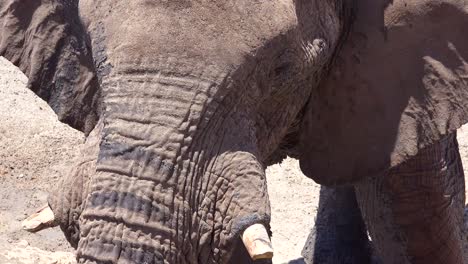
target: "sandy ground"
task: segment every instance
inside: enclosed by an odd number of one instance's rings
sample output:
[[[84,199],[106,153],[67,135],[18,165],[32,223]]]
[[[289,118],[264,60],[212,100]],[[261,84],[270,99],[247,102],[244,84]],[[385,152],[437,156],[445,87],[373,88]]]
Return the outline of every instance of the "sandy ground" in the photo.
[[[46,203],[47,191],[53,187],[77,154],[80,146],[83,142],[83,134],[57,121],[56,116],[46,103],[25,88],[27,78],[0,56],[0,264],[48,264],[55,263],[59,264],[74,263],[73,251],[58,228],[50,229],[33,234],[21,230],[21,221],[39,207]],[[300,253],[310,230],[313,225],[317,208],[319,193],[319,186],[301,174],[297,161],[292,159],[287,159],[282,164],[273,166],[267,169],[269,191],[272,207],[272,219],[273,243],[275,250],[274,263],[303,263]],[[463,158],[468,162],[468,127],[465,132],[461,131],[459,135]]]

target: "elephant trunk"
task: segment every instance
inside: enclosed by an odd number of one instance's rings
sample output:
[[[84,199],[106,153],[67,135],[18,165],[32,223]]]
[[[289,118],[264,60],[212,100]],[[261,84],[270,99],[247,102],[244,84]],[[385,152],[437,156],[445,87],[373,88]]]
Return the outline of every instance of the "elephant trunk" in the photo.
[[[226,103],[220,104],[216,86],[227,84],[182,76],[171,76],[160,73],[149,76],[133,71],[111,77],[105,85],[105,107],[95,172],[91,177],[79,220],[80,233],[77,254],[82,261],[115,262],[119,260],[140,263],[225,263],[243,230],[254,223],[262,223],[268,226],[270,211],[263,165],[259,162],[255,141],[255,131],[247,114],[236,107],[226,107]],[[228,103],[232,99],[222,96]]]

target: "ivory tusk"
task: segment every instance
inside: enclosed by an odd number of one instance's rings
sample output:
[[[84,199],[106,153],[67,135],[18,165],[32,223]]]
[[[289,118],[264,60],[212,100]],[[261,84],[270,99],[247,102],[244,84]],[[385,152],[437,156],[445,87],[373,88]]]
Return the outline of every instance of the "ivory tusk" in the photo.
[[[53,212],[50,207],[46,205],[30,216],[22,222],[22,228],[27,231],[32,232],[36,232],[46,228],[52,226],[55,220],[55,217]]]
[[[255,224],[250,226],[245,230],[241,236],[241,238],[249,254],[253,260],[266,259],[273,259],[273,250],[270,238],[265,227],[261,224]]]

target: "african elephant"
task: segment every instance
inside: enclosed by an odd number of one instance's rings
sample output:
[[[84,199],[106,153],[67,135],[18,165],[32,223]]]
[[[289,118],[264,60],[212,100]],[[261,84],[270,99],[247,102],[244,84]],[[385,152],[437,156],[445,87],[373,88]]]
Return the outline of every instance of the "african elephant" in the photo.
[[[255,223],[268,228],[270,212],[264,169],[288,155],[299,159],[305,175],[326,186],[354,186],[344,194],[338,189],[336,194],[350,210],[362,212],[377,252],[385,263],[461,263],[462,255],[459,220],[464,198],[459,159],[453,132],[468,120],[468,0],[279,0],[200,1],[184,0],[165,1],[137,0],[119,1],[61,0],[0,0],[0,54],[14,63],[29,77],[29,88],[50,104],[60,120],[88,134],[81,160],[50,196],[48,205],[53,211],[55,225],[60,225],[70,243],[76,248],[79,263],[236,263],[249,262],[239,236]],[[341,203],[333,204],[339,214]]]

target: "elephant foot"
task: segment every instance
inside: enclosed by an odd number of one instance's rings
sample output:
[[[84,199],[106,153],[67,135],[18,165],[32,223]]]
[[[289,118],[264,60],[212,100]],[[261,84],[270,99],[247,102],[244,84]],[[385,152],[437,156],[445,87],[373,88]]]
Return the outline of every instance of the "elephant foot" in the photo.
[[[322,187],[320,194],[319,207],[317,217],[316,224],[307,241],[302,253],[306,263],[312,264],[360,264],[373,263],[371,259],[371,249],[366,230],[356,199],[353,187],[344,187],[334,188]]]

